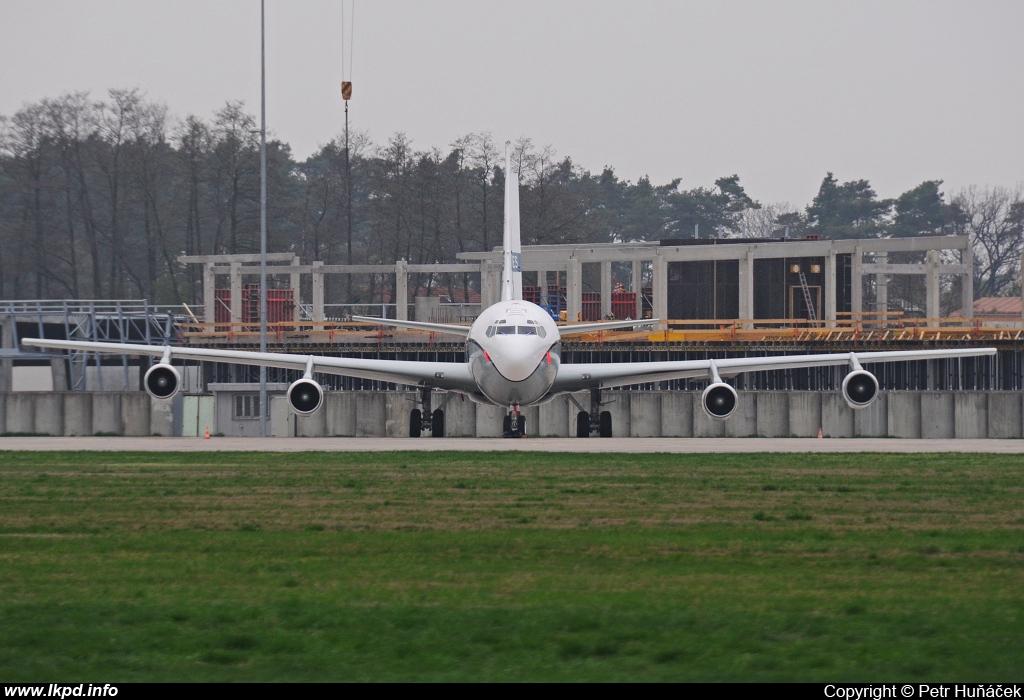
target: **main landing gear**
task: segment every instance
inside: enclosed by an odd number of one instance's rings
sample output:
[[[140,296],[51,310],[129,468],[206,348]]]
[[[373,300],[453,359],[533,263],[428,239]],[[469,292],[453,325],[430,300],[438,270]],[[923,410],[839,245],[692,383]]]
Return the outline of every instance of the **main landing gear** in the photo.
[[[517,405],[512,405],[503,420],[503,437],[508,438],[518,438],[527,437],[525,416],[520,413]]]
[[[572,395],[568,397],[579,409],[576,420],[576,437],[581,438],[588,438],[592,433],[596,433],[603,438],[612,438],[612,417],[610,411],[601,411],[600,389],[592,389],[590,399],[590,412],[586,411]]]
[[[420,388],[420,395],[421,408],[412,410],[410,414],[409,436],[413,438],[419,438],[424,430],[430,431],[431,437],[439,438],[445,436],[445,417],[443,408],[454,395],[448,392],[437,408],[432,410],[432,390],[428,388]]]

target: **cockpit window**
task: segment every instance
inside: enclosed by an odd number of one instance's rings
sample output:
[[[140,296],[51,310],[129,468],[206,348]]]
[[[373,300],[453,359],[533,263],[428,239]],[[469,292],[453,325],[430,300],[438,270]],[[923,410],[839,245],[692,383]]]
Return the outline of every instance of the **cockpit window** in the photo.
[[[537,325],[532,321],[528,322],[535,325],[526,325],[520,326],[507,324],[502,320],[487,328],[485,333],[487,337],[492,337],[495,335],[538,335],[542,338],[546,337],[546,331],[543,326]]]

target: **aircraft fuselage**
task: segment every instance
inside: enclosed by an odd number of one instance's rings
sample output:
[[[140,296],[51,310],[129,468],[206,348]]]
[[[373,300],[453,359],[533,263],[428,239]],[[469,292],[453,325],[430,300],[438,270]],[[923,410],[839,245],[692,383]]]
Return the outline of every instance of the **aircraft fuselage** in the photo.
[[[560,362],[559,329],[546,310],[523,299],[498,302],[484,310],[472,325],[467,341],[467,358],[474,380],[483,396],[489,401],[500,406],[526,406],[537,403],[546,397],[555,380]]]

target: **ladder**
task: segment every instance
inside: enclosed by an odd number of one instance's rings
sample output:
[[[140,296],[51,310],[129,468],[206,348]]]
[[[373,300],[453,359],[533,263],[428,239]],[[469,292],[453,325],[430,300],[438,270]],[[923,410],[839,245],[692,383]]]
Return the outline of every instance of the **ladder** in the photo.
[[[812,321],[817,321],[816,311],[812,301],[809,289],[804,272],[800,269],[799,274],[799,278],[804,299],[808,314],[808,318]]]

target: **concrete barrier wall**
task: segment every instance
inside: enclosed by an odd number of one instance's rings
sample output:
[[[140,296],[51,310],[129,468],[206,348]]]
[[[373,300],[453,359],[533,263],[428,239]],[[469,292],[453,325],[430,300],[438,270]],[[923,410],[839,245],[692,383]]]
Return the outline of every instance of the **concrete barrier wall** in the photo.
[[[1022,405],[1021,392],[991,392],[987,393],[988,403],[988,438],[1021,438],[1024,434],[1024,424],[1022,418],[1024,411]]]
[[[785,397],[789,407],[789,427],[790,435],[796,437],[815,437],[822,428],[822,394],[818,392],[802,392],[796,393],[778,392]]]
[[[92,420],[93,402],[91,393],[78,392],[63,394],[64,424],[64,435],[73,436],[85,436],[92,435],[93,418]]]
[[[1024,394],[1020,392],[885,392],[867,409],[852,411],[837,392],[741,392],[735,414],[726,421],[710,419],[701,408],[699,392],[606,392],[603,408],[612,414],[614,435],[641,437],[815,437],[820,429],[825,437],[978,438],[1021,439],[1024,435]],[[157,402],[140,392],[22,392],[0,394],[0,433],[56,435],[173,435],[182,431],[182,401]],[[294,418],[294,433],[300,436],[407,437],[410,411],[418,406],[416,392],[327,392],[324,409],[311,416]],[[501,436],[503,408],[480,405],[455,395],[445,406],[446,434],[451,437]],[[523,409],[528,434],[542,437],[575,435],[578,407],[564,396],[541,406]],[[213,433],[238,434],[231,423],[230,413],[218,409]],[[575,399],[589,408],[589,396],[583,391]],[[248,421],[254,429],[259,421]]]

